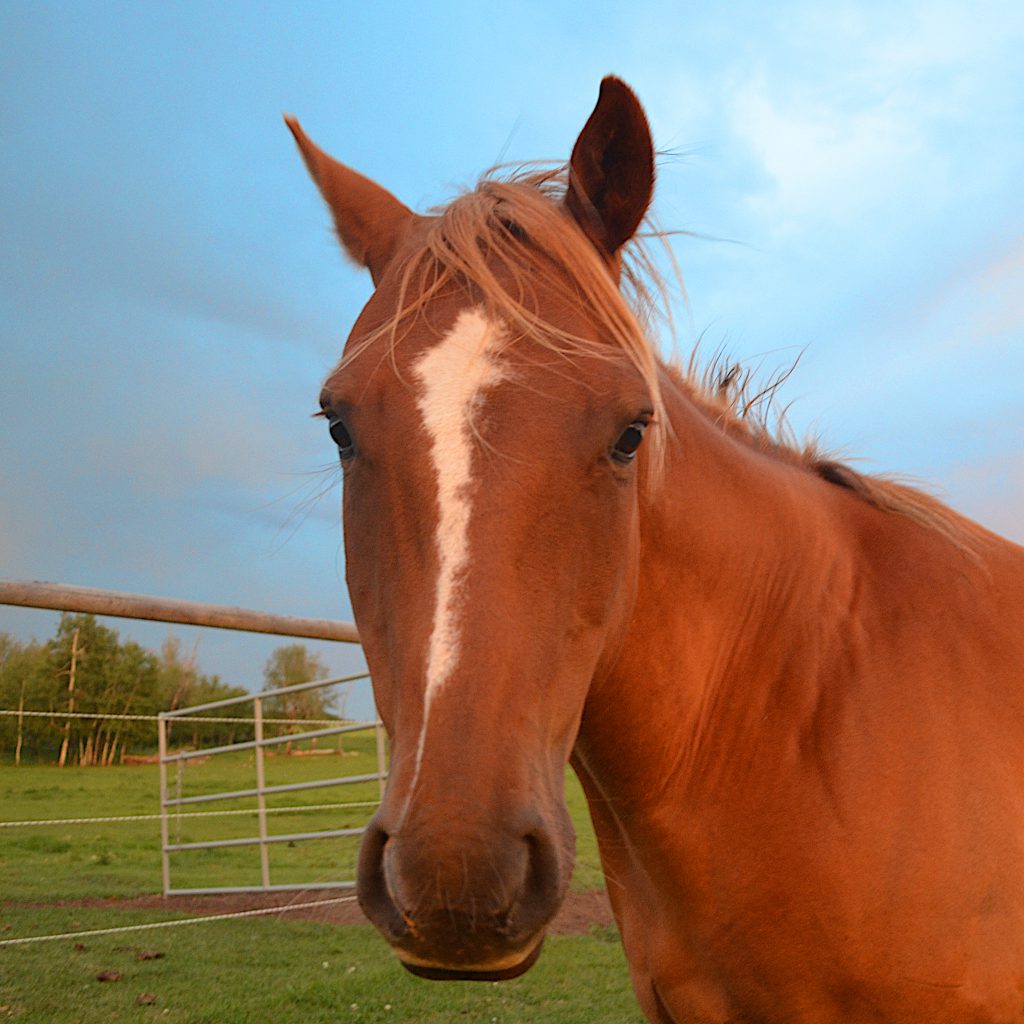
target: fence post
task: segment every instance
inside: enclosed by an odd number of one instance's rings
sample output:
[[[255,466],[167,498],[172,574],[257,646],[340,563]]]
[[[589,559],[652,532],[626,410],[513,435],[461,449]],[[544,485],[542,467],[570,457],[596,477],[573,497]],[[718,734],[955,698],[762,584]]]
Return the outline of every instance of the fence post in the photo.
[[[162,878],[163,895],[167,897],[170,887],[170,858],[168,849],[169,843],[168,801],[167,782],[167,723],[162,713],[158,717],[159,788],[160,794],[161,848]]]
[[[268,846],[266,841],[268,835],[266,809],[263,735],[263,712],[262,699],[257,696],[254,700],[254,738],[256,742],[255,755],[257,790],[258,827],[261,876],[261,883],[264,889],[269,889],[270,883]]]

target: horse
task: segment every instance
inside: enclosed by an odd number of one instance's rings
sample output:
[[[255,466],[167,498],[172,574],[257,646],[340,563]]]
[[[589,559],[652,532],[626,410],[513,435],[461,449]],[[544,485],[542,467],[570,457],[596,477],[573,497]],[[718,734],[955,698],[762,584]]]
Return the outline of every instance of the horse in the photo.
[[[640,235],[653,194],[655,159],[647,118],[630,87],[610,76],[561,171],[537,165],[492,174],[441,209],[419,216],[381,186],[334,160],[286,119],[346,251],[376,285],[319,397],[343,472],[343,525],[347,586],[393,755],[387,792],[362,841],[357,871],[359,903],[406,968],[423,978],[493,980],[517,976],[534,963],[571,877],[575,842],[564,799],[565,766],[571,763],[585,791],[637,1002],[650,1022],[930,1022],[1024,1021],[1024,552],[912,486],[860,472],[777,429],[732,372],[705,374],[661,356],[650,337]]]

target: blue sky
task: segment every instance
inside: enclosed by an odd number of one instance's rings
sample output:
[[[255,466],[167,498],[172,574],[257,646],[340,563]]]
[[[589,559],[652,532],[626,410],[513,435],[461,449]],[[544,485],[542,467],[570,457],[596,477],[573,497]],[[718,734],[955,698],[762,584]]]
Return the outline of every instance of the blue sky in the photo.
[[[600,78],[611,71],[630,81],[648,110],[662,161],[656,210],[664,227],[690,231],[675,243],[690,299],[676,310],[683,352],[698,334],[767,370],[804,356],[785,392],[797,432],[813,430],[868,469],[908,474],[928,481],[956,507],[1020,542],[1024,535],[1024,9],[1018,2],[760,3],[515,3],[30,3],[8,0],[0,8],[0,225],[0,576],[44,579],[241,605],[292,614],[350,618],[338,521],[339,492],[324,424],[310,419],[319,387],[370,289],[369,279],[342,260],[279,115],[293,111],[318,143],[421,209],[440,202],[498,160],[565,158],[595,99]],[[200,665],[232,683],[254,686],[275,639],[179,629],[188,644],[198,635]],[[0,607],[0,628],[24,637],[49,635],[55,615]],[[122,633],[156,647],[167,627],[121,622]],[[339,671],[351,667],[355,651],[324,645],[317,650]]]

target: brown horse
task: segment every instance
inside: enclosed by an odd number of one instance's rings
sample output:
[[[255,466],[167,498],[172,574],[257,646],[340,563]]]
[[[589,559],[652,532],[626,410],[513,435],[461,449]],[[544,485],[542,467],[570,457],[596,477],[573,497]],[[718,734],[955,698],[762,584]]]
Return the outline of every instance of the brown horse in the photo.
[[[360,851],[359,896],[365,911],[410,970],[425,977],[495,979],[529,968],[571,877],[574,841],[562,794],[567,760],[585,786],[635,991],[646,1016],[654,1022],[1007,1022],[1024,1020],[1024,552],[913,489],[864,475],[771,433],[727,374],[716,383],[665,364],[650,344],[636,308],[635,237],[653,194],[653,149],[643,109],[622,81],[606,79],[565,172],[492,176],[432,216],[417,216],[385,190],[326,156],[289,120],[305,162],[330,208],[343,245],[377,285],[322,393],[322,406],[343,465],[347,583],[392,748],[391,784]]]

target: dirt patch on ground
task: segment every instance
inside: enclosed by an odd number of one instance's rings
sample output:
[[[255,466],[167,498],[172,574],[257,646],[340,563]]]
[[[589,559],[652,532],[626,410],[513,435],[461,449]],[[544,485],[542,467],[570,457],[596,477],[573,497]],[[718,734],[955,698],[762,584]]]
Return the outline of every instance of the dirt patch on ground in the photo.
[[[345,925],[368,923],[356,901],[352,899],[318,907],[283,909],[293,905],[350,896],[346,891],[310,889],[301,892],[209,895],[205,896],[145,896],[126,899],[89,899],[30,904],[5,901],[2,906],[31,906],[158,910],[191,915],[210,915],[277,907],[289,918]],[[614,921],[605,890],[569,892],[550,929],[553,934],[584,934],[593,928],[613,925]]]

